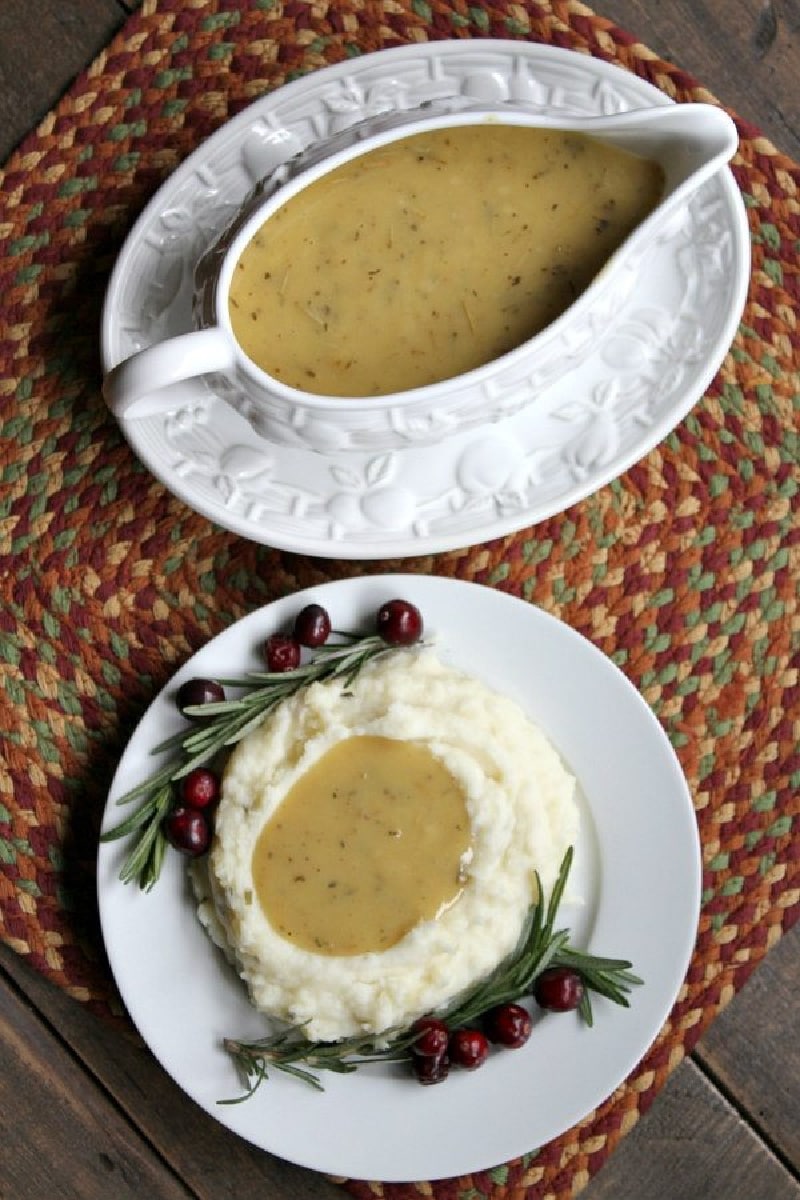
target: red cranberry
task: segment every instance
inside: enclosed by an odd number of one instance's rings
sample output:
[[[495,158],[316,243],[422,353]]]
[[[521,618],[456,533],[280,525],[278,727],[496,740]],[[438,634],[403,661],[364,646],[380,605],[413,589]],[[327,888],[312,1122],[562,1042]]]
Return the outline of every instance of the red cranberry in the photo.
[[[422,1057],[441,1057],[447,1049],[449,1032],[444,1022],[434,1017],[422,1017],[417,1020],[411,1030],[417,1035],[410,1048],[413,1054]]]
[[[185,709],[191,706],[199,706],[210,703],[224,701],[226,695],[223,688],[217,681],[201,678],[193,678],[182,684],[177,693],[176,701],[179,709],[183,715],[187,715]],[[197,721],[203,719],[202,716],[195,715],[188,719]]]
[[[305,606],[296,617],[293,629],[293,637],[301,645],[311,648],[319,647],[326,642],[331,632],[331,621],[328,613],[320,604],[312,603]]]
[[[413,1071],[419,1083],[426,1085],[430,1085],[439,1083],[446,1079],[449,1073],[450,1064],[447,1054],[437,1056],[423,1056],[417,1055],[412,1058]]]
[[[220,782],[218,776],[212,771],[203,767],[198,767],[191,771],[182,779],[180,789],[181,797],[185,805],[194,809],[201,810],[214,806],[218,802],[220,791]]]
[[[423,620],[419,609],[409,602],[401,599],[393,599],[383,604],[377,612],[377,632],[386,643],[393,646],[408,646],[420,640],[423,630]]]
[[[194,857],[205,853],[210,843],[210,828],[204,813],[186,806],[179,805],[165,819],[164,828],[167,839],[174,848],[181,852]]]
[[[489,1055],[489,1043],[487,1038],[480,1030],[466,1028],[457,1030],[450,1036],[448,1047],[448,1053],[451,1060],[454,1064],[468,1070],[473,1070],[483,1065]]]
[[[494,1043],[510,1048],[519,1048],[529,1039],[532,1028],[532,1019],[526,1008],[514,1003],[507,1003],[495,1007],[486,1014],[485,1026],[488,1037]]]
[[[536,979],[534,985],[534,995],[537,1002],[542,1008],[560,1012],[573,1010],[580,1004],[584,991],[584,985],[579,973],[570,967],[556,966],[545,969]]]
[[[264,644],[264,656],[268,670],[272,672],[287,672],[295,669],[300,665],[301,651],[300,643],[292,637],[281,634],[274,634],[267,638]]]

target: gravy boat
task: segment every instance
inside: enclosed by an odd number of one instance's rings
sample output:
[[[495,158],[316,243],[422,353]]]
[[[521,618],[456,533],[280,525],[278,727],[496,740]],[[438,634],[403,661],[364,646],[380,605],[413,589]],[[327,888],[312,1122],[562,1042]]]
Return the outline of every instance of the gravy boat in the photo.
[[[301,151],[260,182],[245,200],[237,216],[195,267],[195,330],[145,348],[108,371],[102,390],[110,410],[123,423],[175,409],[171,385],[200,376],[263,437],[274,443],[320,452],[351,450],[385,450],[432,443],[470,428],[495,423],[512,416],[586,359],[615,322],[649,252],[699,187],[730,160],[739,145],[735,124],[722,109],[706,104],[663,105],[600,117],[569,117],[509,104],[485,105],[455,99],[367,119]],[[480,367],[441,382],[381,396],[335,397],[308,393],[285,384],[264,372],[245,354],[232,332],[227,297],[235,264],[257,230],[285,202],[314,181],[353,158],[412,134],[449,127],[489,123],[577,132],[659,163],[665,175],[661,202],[612,255],[587,288],[554,322],[513,350]]]

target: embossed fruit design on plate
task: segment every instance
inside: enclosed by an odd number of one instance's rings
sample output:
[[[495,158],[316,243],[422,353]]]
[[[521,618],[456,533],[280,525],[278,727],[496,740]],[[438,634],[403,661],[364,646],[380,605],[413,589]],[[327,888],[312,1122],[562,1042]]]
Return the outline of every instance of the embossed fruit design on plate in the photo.
[[[730,172],[724,169],[700,187],[689,204],[665,228],[609,331],[571,373],[552,384],[543,377],[541,400],[515,413],[512,392],[507,416],[488,428],[458,433],[433,446],[421,444],[426,422],[403,424],[401,448],[381,452],[343,442],[342,430],[323,420],[305,434],[320,452],[271,445],[202,383],[177,385],[175,411],[132,423],[124,432],[150,470],[191,507],[223,526],[257,542],[304,553],[363,559],[413,555],[456,548],[513,532],[563,510],[621,474],[667,435],[705,391],[726,354],[743,307],[749,276],[749,238],[743,202]],[[456,95],[488,103],[513,99],[566,115],[599,115],[670,103],[657,89],[619,68],[581,54],[531,43],[483,41],[438,43],[387,50],[316,72],[261,98],[214,135],[169,178],[143,214],[123,248],[106,297],[102,353],[106,369],[145,345],[191,328],[192,265],[228,222],[255,181],[297,150],[371,115]]]

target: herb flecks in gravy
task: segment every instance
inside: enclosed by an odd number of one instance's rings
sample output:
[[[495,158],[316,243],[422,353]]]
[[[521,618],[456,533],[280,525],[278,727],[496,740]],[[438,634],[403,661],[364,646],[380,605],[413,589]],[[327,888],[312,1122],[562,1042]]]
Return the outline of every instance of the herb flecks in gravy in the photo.
[[[659,203],[664,186],[660,166],[581,134],[486,123],[417,134],[357,157],[295,194],[266,221],[244,249],[234,271],[228,302],[233,331],[247,355],[268,374],[298,389],[317,394],[363,397],[407,390],[457,376],[514,349],[552,322],[582,293],[616,249]]]
[[[470,843],[470,824],[463,790],[440,760],[422,744],[359,734],[337,743],[298,779],[261,832],[253,854],[252,871],[257,899],[272,927],[298,947],[327,955],[349,955],[386,950],[422,921],[433,918],[457,899],[463,887],[462,868]]]

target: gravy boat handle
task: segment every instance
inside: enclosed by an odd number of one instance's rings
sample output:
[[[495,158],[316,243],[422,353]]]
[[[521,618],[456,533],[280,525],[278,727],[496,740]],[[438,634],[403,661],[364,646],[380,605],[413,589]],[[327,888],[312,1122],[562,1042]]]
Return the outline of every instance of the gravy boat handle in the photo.
[[[233,341],[226,331],[218,327],[209,327],[173,337],[135,353],[110,370],[103,381],[102,392],[107,405],[120,421],[142,418],[163,412],[170,408],[170,390],[173,385],[210,373],[231,370],[236,357]]]

